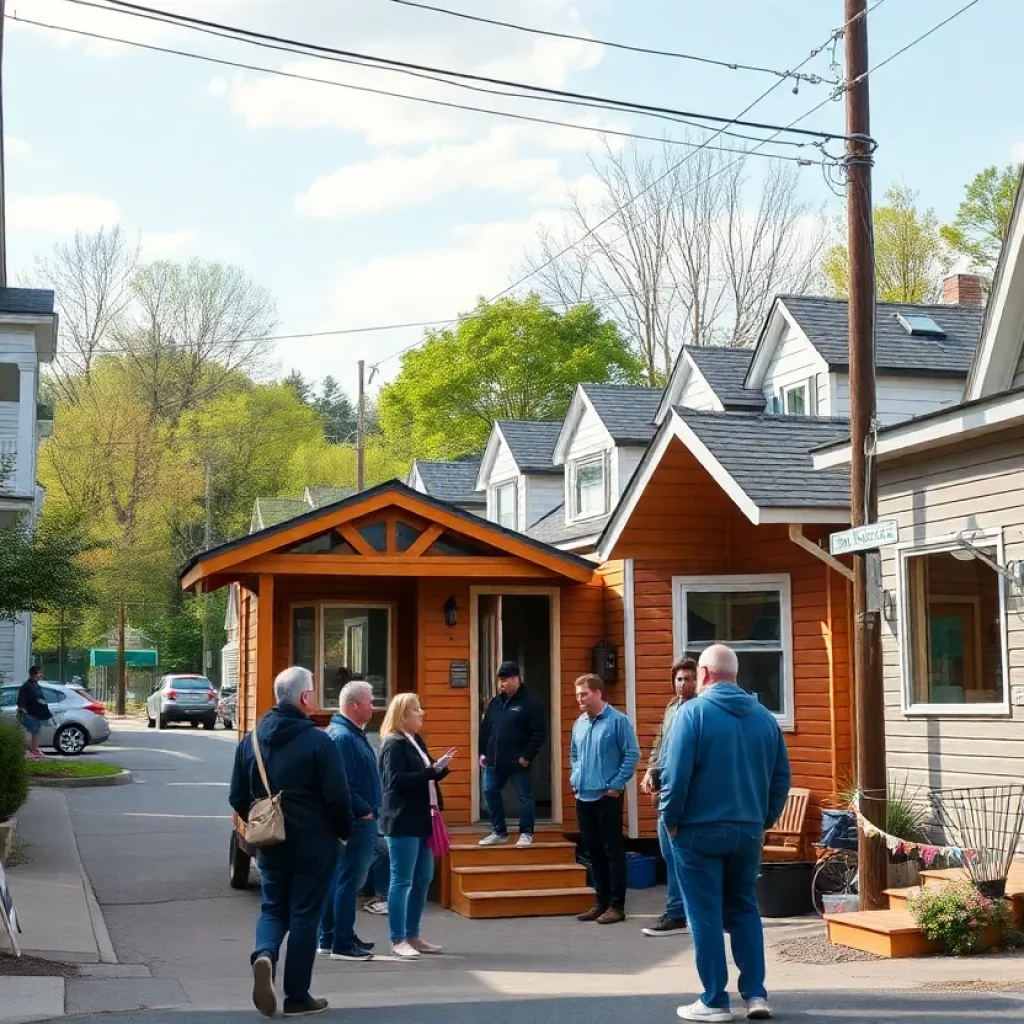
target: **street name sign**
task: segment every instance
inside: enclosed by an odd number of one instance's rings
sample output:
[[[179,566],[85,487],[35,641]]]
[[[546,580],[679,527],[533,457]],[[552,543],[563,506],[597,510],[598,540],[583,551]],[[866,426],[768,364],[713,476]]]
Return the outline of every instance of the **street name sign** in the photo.
[[[899,536],[898,522],[894,520],[883,520],[878,522],[857,527],[830,535],[830,552],[833,556],[863,551],[872,551],[898,542]]]

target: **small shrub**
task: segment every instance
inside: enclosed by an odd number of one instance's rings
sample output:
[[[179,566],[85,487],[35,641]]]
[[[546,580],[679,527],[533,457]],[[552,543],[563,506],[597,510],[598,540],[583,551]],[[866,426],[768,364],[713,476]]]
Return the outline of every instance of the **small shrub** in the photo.
[[[27,799],[29,790],[29,776],[26,758],[24,733],[20,726],[4,722],[0,724],[0,821],[5,821],[17,812]]]
[[[1009,903],[1003,899],[993,900],[982,896],[970,882],[956,885],[925,887],[910,902],[910,911],[928,939],[941,942],[944,951],[955,956],[966,956],[976,951],[982,931],[989,926],[997,926],[1004,941],[1011,931],[1011,918]]]

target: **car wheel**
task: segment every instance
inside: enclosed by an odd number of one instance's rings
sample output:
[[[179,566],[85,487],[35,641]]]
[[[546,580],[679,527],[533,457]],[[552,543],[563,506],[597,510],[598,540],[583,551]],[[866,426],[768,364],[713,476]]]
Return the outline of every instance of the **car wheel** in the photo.
[[[60,754],[66,756],[74,756],[82,753],[88,743],[89,738],[87,733],[82,726],[72,723],[61,727],[54,736],[53,747]]]
[[[214,730],[216,726],[216,717],[215,716],[203,720],[203,726],[205,730]]]
[[[231,719],[225,718],[223,721],[224,728],[227,730],[233,729],[233,723]]]
[[[193,729],[198,728],[200,724],[198,720],[195,720],[190,723]]]
[[[165,715],[161,715],[159,723],[161,729],[166,729],[169,723]]]
[[[232,889],[246,889],[249,885],[249,881],[251,858],[241,847],[236,829],[232,829],[229,848],[229,884]]]
[[[154,729],[156,726],[156,721],[151,717],[147,716],[147,728]]]

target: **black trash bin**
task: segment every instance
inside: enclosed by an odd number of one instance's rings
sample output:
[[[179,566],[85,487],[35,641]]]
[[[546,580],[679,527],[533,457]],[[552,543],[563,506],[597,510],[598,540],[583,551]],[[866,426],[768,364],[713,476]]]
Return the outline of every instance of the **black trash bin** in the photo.
[[[810,862],[763,862],[756,886],[756,897],[761,917],[773,918],[801,916],[814,911],[811,888],[814,864]]]

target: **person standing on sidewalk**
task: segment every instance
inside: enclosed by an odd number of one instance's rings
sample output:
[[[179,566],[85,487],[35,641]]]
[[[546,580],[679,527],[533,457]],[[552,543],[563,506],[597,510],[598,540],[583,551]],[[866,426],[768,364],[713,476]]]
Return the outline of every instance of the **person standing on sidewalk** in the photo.
[[[703,651],[698,662],[698,696],[679,711],[666,738],[659,762],[662,772],[662,816],[673,846],[693,936],[696,965],[705,992],[693,1005],[678,1007],[677,1016],[690,1021],[724,1022],[733,1020],[727,988],[728,974],[723,931],[728,931],[748,1019],[769,1019],[773,1015],[767,1001],[763,931],[755,894],[765,832],[782,814],[792,778],[784,738],[774,715],[737,684],[738,658],[728,646],[716,644]]]
[[[39,750],[39,735],[43,723],[53,719],[39,681],[40,668],[32,665],[29,670],[29,676],[19,689],[17,699],[17,712],[22,726],[29,735],[30,748],[28,754],[31,759],[39,760],[46,756]]]
[[[670,672],[675,694],[667,706],[650,752],[647,768],[641,784],[641,790],[646,794],[657,794],[660,788],[660,771],[658,767],[658,759],[665,735],[676,713],[682,705],[696,695],[697,662],[690,658],[681,658],[673,663]],[[642,929],[643,934],[652,937],[657,937],[683,933],[687,927],[685,908],[682,892],[675,866],[670,837],[659,813],[658,820],[658,833],[660,850],[666,865],[667,898],[665,911],[656,924]]]
[[[340,754],[328,735],[316,727],[308,715],[316,706],[313,677],[307,669],[295,666],[283,670],[274,681],[275,704],[237,746],[228,802],[241,819],[246,822],[254,802],[269,796],[256,762],[255,739],[264,763],[268,785],[273,795],[281,794],[285,828],[285,842],[257,850],[262,890],[262,906],[252,956],[254,1006],[267,1018],[276,1014],[278,1004],[274,981],[280,948],[287,934],[288,946],[284,975],[284,1017],[295,1017],[324,1012],[328,1007],[327,1000],[315,998],[309,992],[316,951],[318,923],[337,863],[338,841],[350,838],[352,815],[346,776]]]
[[[535,826],[535,804],[532,792],[532,765],[545,741],[547,729],[543,709],[539,701],[522,683],[519,665],[507,660],[498,668],[497,679],[498,694],[490,701],[481,724],[479,740],[479,762],[484,771],[484,793],[491,825],[491,833],[480,841],[479,845],[486,846],[508,843],[508,832],[502,791],[508,780],[513,782],[519,805],[519,838],[516,846],[525,847],[532,845]]]
[[[640,753],[634,729],[628,717],[611,706],[604,699],[604,684],[598,675],[588,674],[577,679],[575,686],[576,699],[582,714],[573,726],[570,748],[570,784],[576,799],[576,812],[584,848],[591,864],[597,898],[593,908],[577,918],[581,921],[596,921],[600,924],[614,924],[625,920],[626,868],[623,828],[624,791],[640,760]]]
[[[339,853],[333,888],[326,899],[320,923],[319,952],[337,960],[369,960],[372,955],[372,944],[363,942],[355,935],[356,898],[364,885],[377,853],[378,819],[382,794],[376,755],[364,731],[373,715],[373,688],[367,681],[350,681],[345,684],[339,695],[339,712],[332,717],[327,733],[334,742],[344,766],[354,819],[348,841]]]

